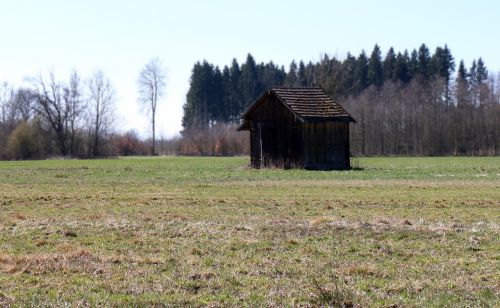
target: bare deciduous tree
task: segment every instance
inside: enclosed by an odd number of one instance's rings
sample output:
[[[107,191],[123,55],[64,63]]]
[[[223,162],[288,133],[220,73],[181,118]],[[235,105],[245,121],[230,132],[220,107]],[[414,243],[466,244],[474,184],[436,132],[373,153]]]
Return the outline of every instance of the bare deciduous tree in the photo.
[[[41,74],[36,79],[32,80],[34,91],[35,100],[34,111],[38,114],[48,123],[55,133],[60,152],[60,154],[64,156],[72,153],[77,125],[81,118],[81,103],[80,80],[76,72],[73,72],[70,77],[70,82],[68,86],[56,81],[54,72],[50,72],[48,83]]]
[[[77,72],[73,71],[70,76],[68,85],[64,87],[64,95],[66,118],[66,123],[70,141],[70,153],[75,153],[75,140],[78,128],[78,121],[80,121],[84,108],[84,104],[82,95],[81,82],[80,78]]]
[[[3,82],[0,86],[0,110],[1,114],[0,115],[1,117],[0,122],[5,126],[8,121],[9,115],[11,108],[10,108],[12,97],[12,89],[8,83],[7,82]]]
[[[152,58],[141,71],[138,78],[139,101],[147,111],[151,117],[152,141],[151,154],[155,156],[155,127],[157,103],[159,98],[164,94],[166,83],[166,76],[165,71],[159,58]]]
[[[431,83],[421,83],[417,81],[411,81],[408,85],[404,86],[387,81],[380,89],[368,88],[359,95],[348,99],[344,103],[346,107],[359,122],[352,126],[351,137],[351,149],[354,154],[369,155],[397,155],[420,156],[463,155],[498,155],[500,144],[499,131],[500,101],[493,76],[487,82],[482,84],[483,90],[475,106],[472,99],[473,91],[466,80],[451,83],[452,99],[448,105],[443,88],[443,80],[436,79]]]
[[[88,101],[89,109],[88,113],[89,127],[89,153],[95,157],[101,155],[103,151],[101,149],[101,140],[108,132],[114,120],[114,109],[115,91],[109,80],[102,71],[97,71],[90,79],[88,83],[88,88],[89,94]]]
[[[28,121],[32,117],[32,113],[33,109],[35,96],[32,90],[25,88],[19,88],[15,93],[14,101],[16,116],[19,120],[24,121]]]

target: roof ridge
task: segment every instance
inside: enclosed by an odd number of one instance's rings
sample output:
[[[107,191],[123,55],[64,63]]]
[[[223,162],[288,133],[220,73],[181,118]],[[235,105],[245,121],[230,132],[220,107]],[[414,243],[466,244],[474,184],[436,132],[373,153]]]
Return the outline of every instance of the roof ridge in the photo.
[[[265,91],[261,97],[245,112],[244,117],[246,118],[258,105],[256,104],[262,104],[266,95],[274,95],[287,109],[298,117],[302,121],[308,121],[308,119],[347,119],[350,121],[355,121],[344,108],[334,99],[321,88],[317,86],[313,87],[281,87],[272,87]]]
[[[278,86],[274,86],[270,88],[273,89],[285,89],[296,90],[313,89],[318,89],[322,90],[322,88],[318,86],[304,87],[296,87]]]

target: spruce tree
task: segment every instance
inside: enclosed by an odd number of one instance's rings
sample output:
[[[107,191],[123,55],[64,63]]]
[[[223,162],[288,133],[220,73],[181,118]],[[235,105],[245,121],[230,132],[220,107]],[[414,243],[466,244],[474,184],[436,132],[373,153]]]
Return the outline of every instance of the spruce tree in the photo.
[[[468,80],[468,73],[463,60],[461,60],[457,71],[457,75],[455,81],[455,95],[457,106],[456,123],[456,134],[457,152],[460,154],[465,154],[467,151],[467,146],[470,141],[470,131],[469,127],[470,123],[469,112],[468,107],[470,103],[470,96]]]
[[[474,59],[472,63],[470,68],[470,72],[469,77],[473,79],[474,80],[476,80],[477,64],[476,60]]]
[[[300,61],[299,64],[297,75],[297,85],[301,87],[305,87],[309,85],[308,84],[306,73],[305,65],[303,61]]]
[[[451,52],[446,43],[443,52],[443,61],[445,64],[445,66],[442,73],[448,82],[451,78],[451,76],[454,72],[455,70],[455,66],[454,57],[453,57]]]
[[[448,106],[451,100],[450,95],[450,80],[455,68],[454,59],[446,44],[445,47],[437,47],[435,52],[431,59],[430,74],[432,76],[436,76],[444,80],[444,87],[445,105]]]
[[[442,60],[443,58],[443,50],[442,48],[438,46],[435,51],[434,53],[431,57],[429,65],[429,76],[433,76],[438,75],[436,76],[441,76],[441,71],[444,64]]]
[[[281,67],[275,66],[275,70],[274,79],[272,86],[283,86],[285,81],[286,76],[286,72],[284,67],[282,65]]]
[[[476,76],[477,92],[478,103],[481,105],[485,104],[487,93],[485,90],[487,89],[486,82],[488,78],[488,72],[482,58],[479,58],[477,62]]]
[[[347,96],[355,91],[356,81],[356,58],[348,52],[346,58],[342,64],[342,84],[340,92],[341,95]]]
[[[381,87],[383,83],[384,79],[383,74],[383,70],[381,60],[381,52],[379,47],[376,43],[373,50],[369,60],[367,78],[368,76],[368,83],[371,84],[375,85],[377,87]]]
[[[199,101],[201,96],[202,81],[200,77],[201,75],[201,62],[196,62],[193,68],[190,79],[190,86],[188,92],[186,96],[186,101],[183,107],[184,114],[182,121],[182,126],[185,128],[196,126],[200,111]]]
[[[199,122],[201,127],[205,127],[209,126],[213,113],[216,108],[214,105],[214,76],[214,66],[205,60],[204,60],[202,64],[202,70],[201,79],[202,83],[201,94],[199,103],[201,107],[201,112]]]
[[[460,107],[466,105],[466,98],[469,87],[468,84],[468,73],[463,60],[461,60],[458,67],[456,79],[455,81],[456,87],[457,105]]]
[[[290,64],[288,72],[285,79],[285,86],[289,87],[293,87],[297,86],[298,83],[297,70],[298,69],[295,60],[292,60],[292,62]]]
[[[465,67],[463,59],[462,61],[461,59],[457,73],[457,80],[464,81],[468,80],[467,79],[468,74],[467,73],[467,69]]]
[[[446,82],[448,84],[453,73],[455,68],[454,58],[453,57],[450,50],[448,48],[446,44],[444,48],[437,47],[435,52],[431,59],[431,63],[430,74],[432,75],[436,75],[443,78]]]
[[[231,94],[231,76],[230,71],[227,65],[224,67],[222,71],[222,92],[223,97],[222,101],[223,107],[223,122],[224,122],[228,123],[233,122],[233,104]]]
[[[397,61],[393,46],[392,48],[391,46],[387,53],[383,63],[383,71],[384,81],[390,80],[394,82],[397,78],[395,75],[395,71],[396,63]]]
[[[316,86],[318,82],[317,83],[316,69],[316,65],[309,61],[307,65],[306,66],[306,72],[308,84],[310,86]]]
[[[418,53],[416,49],[413,49],[408,63],[409,73],[410,79],[412,79],[416,77],[418,73],[419,64],[418,57]]]
[[[472,89],[475,89],[477,86],[477,65],[476,60],[473,60],[472,64],[469,70],[469,76],[468,74],[469,80],[469,84]]]
[[[241,92],[242,96],[242,110],[245,110],[260,94],[260,88],[258,78],[258,74],[255,61],[251,54],[248,54],[246,62],[241,66],[240,85]]]
[[[226,109],[224,105],[224,88],[223,77],[222,73],[217,65],[213,71],[211,86],[211,88],[209,91],[209,123],[220,122],[225,122],[226,116]]]
[[[236,59],[233,59],[231,64],[230,71],[230,88],[229,93],[230,101],[229,106],[230,104],[230,114],[231,119],[235,120],[239,120],[240,113],[241,113],[244,107],[244,102],[241,91],[241,85],[240,81],[241,71],[238,63]]]
[[[410,81],[411,77],[409,69],[408,56],[407,50],[406,52],[405,50],[405,54],[398,53],[396,57],[396,62],[393,75],[393,81],[397,81],[398,80],[404,83],[408,83]]]
[[[419,74],[423,81],[427,81],[430,80],[431,76],[431,66],[430,68],[431,63],[431,59],[429,50],[425,44],[422,44],[419,49],[418,52],[418,63],[416,71],[416,72],[418,76]]]
[[[367,88],[368,84],[368,60],[365,51],[363,50],[360,54],[357,59],[356,64],[355,77],[356,75],[355,84],[355,88],[356,94],[360,94],[363,90]]]
[[[477,62],[476,76],[476,80],[477,84],[481,84],[485,82],[487,80],[488,76],[488,72],[486,67],[482,59],[483,58],[479,58]]]

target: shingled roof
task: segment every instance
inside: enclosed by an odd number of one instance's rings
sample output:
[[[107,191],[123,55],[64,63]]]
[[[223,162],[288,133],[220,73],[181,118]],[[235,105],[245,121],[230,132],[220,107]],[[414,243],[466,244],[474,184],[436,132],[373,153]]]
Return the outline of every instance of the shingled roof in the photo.
[[[278,99],[282,103],[293,113],[294,113],[301,122],[324,121],[343,121],[356,122],[345,109],[341,105],[336,102],[319,87],[303,88],[275,87],[265,92],[260,98],[255,101],[243,115],[244,122],[240,129],[245,129],[246,123],[250,118],[252,114],[261,104],[265,102],[264,98],[269,95],[274,94]]]

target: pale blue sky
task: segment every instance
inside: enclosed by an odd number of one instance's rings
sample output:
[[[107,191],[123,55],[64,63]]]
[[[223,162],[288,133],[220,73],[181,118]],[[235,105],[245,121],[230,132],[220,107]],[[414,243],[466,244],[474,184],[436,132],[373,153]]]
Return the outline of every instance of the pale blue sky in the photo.
[[[181,129],[182,106],[189,83],[190,70],[196,61],[205,59],[220,66],[228,64],[234,56],[241,63],[250,51],[258,62],[274,61],[287,67],[291,60],[317,61],[325,53],[342,57],[349,51],[357,55],[364,48],[368,53],[377,42],[385,53],[391,45],[398,50],[415,48],[424,42],[433,50],[439,45],[448,44],[457,60],[464,59],[468,66],[474,58],[482,56],[491,72],[500,71],[500,1],[442,1],[434,0],[406,1],[231,1],[215,0],[209,1],[99,0],[0,0],[0,80],[20,84],[24,77],[53,69],[60,78],[65,78],[72,67],[87,75],[98,69],[103,69],[117,89],[121,120],[117,128],[134,128],[145,135],[148,131],[147,122],[139,112],[136,102],[136,79],[139,71],[149,58],[156,56],[161,58],[168,70],[167,94],[162,101],[158,114],[159,129],[164,136],[172,136]]]

